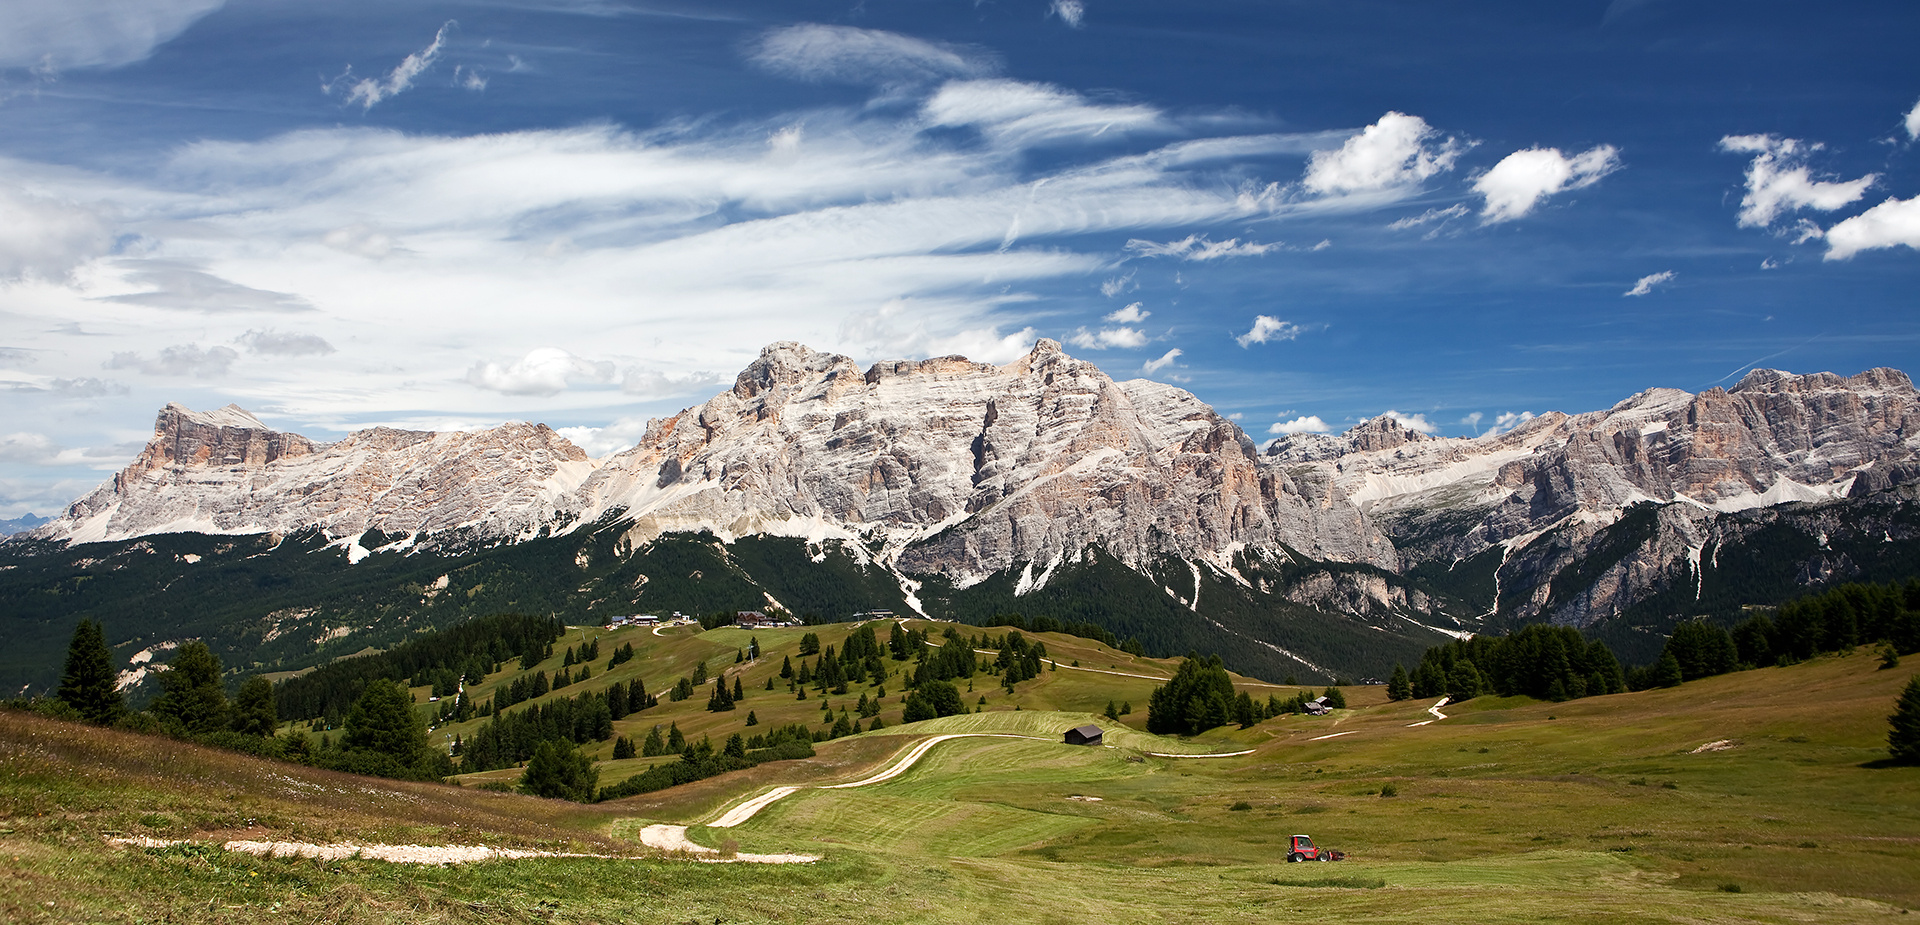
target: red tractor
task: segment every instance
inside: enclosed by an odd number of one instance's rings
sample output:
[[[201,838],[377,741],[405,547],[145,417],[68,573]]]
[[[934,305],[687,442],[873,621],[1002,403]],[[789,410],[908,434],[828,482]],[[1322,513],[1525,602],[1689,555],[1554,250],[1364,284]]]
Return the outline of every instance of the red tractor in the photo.
[[[1290,845],[1287,857],[1288,863],[1307,861],[1342,861],[1347,859],[1346,853],[1338,850],[1315,846],[1310,836],[1304,835],[1292,835],[1290,841]]]

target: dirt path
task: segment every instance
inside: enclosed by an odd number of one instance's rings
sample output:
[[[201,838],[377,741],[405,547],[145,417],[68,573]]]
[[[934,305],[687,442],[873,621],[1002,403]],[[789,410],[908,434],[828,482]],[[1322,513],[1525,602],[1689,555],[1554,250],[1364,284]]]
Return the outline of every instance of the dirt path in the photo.
[[[1419,721],[1414,723],[1408,724],[1408,728],[1427,725],[1433,722],[1446,719],[1448,716],[1440,712],[1439,708],[1446,705],[1450,702],[1450,697],[1443,697],[1432,706],[1428,708],[1427,712],[1434,716],[1434,720]]]
[[[551,857],[616,858],[616,855],[556,852],[471,845],[357,845],[346,843],[317,844],[300,842],[233,840],[222,844],[223,850],[272,858],[307,858],[329,861],[355,858],[387,861],[393,863],[445,865],[499,859],[518,859]],[[189,841],[136,837],[107,839],[109,844],[128,847],[161,848],[190,843]]]

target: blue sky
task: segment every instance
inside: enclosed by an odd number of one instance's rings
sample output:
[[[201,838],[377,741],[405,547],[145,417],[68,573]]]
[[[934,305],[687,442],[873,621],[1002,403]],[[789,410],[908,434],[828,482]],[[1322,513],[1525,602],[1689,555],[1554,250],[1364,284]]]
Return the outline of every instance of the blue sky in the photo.
[[[601,454],[631,443],[649,418],[704,400],[770,341],[790,338],[867,361],[957,353],[1002,363],[1049,336],[1121,379],[1145,376],[1184,385],[1264,441],[1279,431],[1344,428],[1390,410],[1443,435],[1477,435],[1527,412],[1595,410],[1643,388],[1730,385],[1755,364],[1800,371],[1920,367],[1920,57],[1911,52],[1920,6],[1895,2],[1111,2],[1104,0],[627,3],[608,0],[304,4],[209,0],[3,0],[0,13],[0,500],[0,516],[53,512],[132,458],[166,401],[202,408],[237,402],[273,425],[325,440],[372,423],[437,429],[544,420]]]

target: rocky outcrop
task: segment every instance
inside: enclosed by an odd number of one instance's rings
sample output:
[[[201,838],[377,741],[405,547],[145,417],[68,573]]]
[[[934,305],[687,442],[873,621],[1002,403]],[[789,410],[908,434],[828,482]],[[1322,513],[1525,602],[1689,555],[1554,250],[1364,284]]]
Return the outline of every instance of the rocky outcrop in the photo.
[[[1047,565],[1095,544],[1137,570],[1161,556],[1227,563],[1238,548],[1285,544],[1319,558],[1396,566],[1392,545],[1332,484],[1316,478],[1297,483],[1285,468],[1265,463],[1240,429],[1184,390],[1142,380],[1120,383],[1042,339],[1028,356],[1002,367],[975,363],[960,357],[879,363],[862,372],[850,359],[789,343],[770,345],[725,394],[653,425],[636,447],[609,459],[581,490],[584,519],[617,507],[636,519],[641,536],[688,529],[843,538],[873,543],[877,556],[906,572],[941,574],[962,586],[1023,562]]]
[[[24,534],[30,538],[88,542],[185,531],[219,534],[288,533],[316,526],[336,538],[352,539],[371,529],[398,536],[466,530],[486,536],[526,536],[557,519],[553,502],[578,485],[593,468],[584,452],[544,425],[514,423],[479,432],[434,433],[373,428],[328,445],[271,429],[235,405],[203,414],[172,403],[160,412],[151,441],[131,465],[51,522]]]

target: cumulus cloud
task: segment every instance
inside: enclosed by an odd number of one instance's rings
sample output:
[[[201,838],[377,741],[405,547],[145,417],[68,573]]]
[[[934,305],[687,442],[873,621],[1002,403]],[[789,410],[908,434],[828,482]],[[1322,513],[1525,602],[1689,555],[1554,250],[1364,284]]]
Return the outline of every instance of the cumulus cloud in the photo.
[[[133,370],[147,375],[166,376],[190,376],[203,379],[224,376],[239,354],[230,348],[219,346],[203,349],[196,344],[167,346],[155,357],[149,358],[137,352],[115,352],[102,368],[114,370]]]
[[[1157,358],[1143,363],[1142,370],[1143,374],[1151,375],[1173,364],[1184,352],[1178,348],[1174,348]]]
[[[1451,168],[1466,146],[1452,137],[1439,139],[1439,133],[1419,117],[1390,111],[1336,149],[1316,151],[1311,158],[1302,184],[1311,192],[1322,194],[1374,192],[1412,185]]]
[[[1486,431],[1486,435],[1498,435],[1512,430],[1520,425],[1532,420],[1537,416],[1533,412],[1505,412],[1496,417],[1493,425]]]
[[[1677,274],[1673,271],[1663,271],[1642,277],[1628,290],[1622,294],[1626,297],[1638,297],[1650,294],[1656,286],[1661,286],[1673,280]]]
[[[1914,106],[1905,116],[1904,125],[1910,140],[1920,140],[1920,101],[1917,101]]]
[[[1128,251],[1141,256],[1169,256],[1190,261],[1204,261],[1230,257],[1261,255],[1280,248],[1281,244],[1242,243],[1236,238],[1214,243],[1203,235],[1190,235],[1182,240],[1161,243],[1140,239],[1128,240],[1126,247]]]
[[[943,85],[923,107],[923,119],[935,126],[975,126],[988,137],[1006,144],[1021,145],[1142,131],[1168,131],[1171,127],[1157,108],[1136,104],[1104,104],[1091,102],[1081,95],[1052,85],[1003,79],[954,80]]]
[[[1331,432],[1331,427],[1318,416],[1314,415],[1299,416],[1291,420],[1278,422],[1271,425],[1268,430],[1269,434],[1284,435],[1292,435],[1304,433],[1326,434]]]
[[[269,330],[249,330],[235,340],[250,352],[257,354],[283,356],[309,356],[332,354],[336,349],[321,336],[309,334],[281,333]]]
[[[72,68],[77,67],[117,67],[146,59],[159,46],[171,40],[202,17],[220,8],[225,0],[63,0],[57,3],[37,2],[9,2],[3,6],[7,26],[0,28],[0,67]]]
[[[1252,327],[1245,333],[1236,337],[1236,341],[1241,347],[1246,348],[1255,343],[1267,343],[1273,341],[1284,341],[1296,339],[1303,329],[1298,326],[1270,316],[1260,315],[1254,319]]]
[[[1804,208],[1832,211],[1857,201],[1880,177],[1874,173],[1848,182],[1815,180],[1806,160],[1808,154],[1822,149],[1823,145],[1769,135],[1724,136],[1718,144],[1726,152],[1755,154],[1745,172],[1746,193],[1742,200],[1738,224],[1744,227],[1768,227],[1780,216]]]
[[[130,284],[152,287],[151,291],[103,297],[107,301],[161,308],[207,312],[301,312],[314,310],[312,304],[297,295],[253,288],[224,279],[187,264],[157,260],[131,260],[120,262],[128,271],[125,277]]]
[[[603,427],[569,427],[555,428],[557,432],[593,457],[602,458],[631,448],[645,436],[648,420],[640,417],[622,417]]]
[[[439,58],[449,31],[458,24],[449,19],[437,32],[430,44],[421,50],[409,55],[384,78],[362,78],[346,86],[345,102],[360,103],[364,111],[411,88],[415,79],[431,67]],[[323,84],[322,91],[329,94],[351,78],[351,66],[340,77]]]
[[[1423,414],[1403,414],[1391,409],[1384,412],[1381,416],[1395,421],[1406,429],[1430,435],[1437,433],[1439,429],[1438,425],[1428,421]]]
[[[1052,0],[1049,11],[1049,15],[1058,17],[1071,28],[1082,28],[1085,14],[1085,4],[1080,0]]]
[[[36,196],[17,188],[0,185],[0,265],[0,280],[17,280],[31,278],[56,281],[63,280],[78,265],[106,252],[112,243],[112,226],[100,208]]]
[[[1828,249],[1825,260],[1845,260],[1864,250],[1902,246],[1920,250],[1920,196],[1904,201],[1892,197],[1860,214],[1839,222],[1825,233]]]
[[[805,81],[862,84],[925,83],[954,78],[986,77],[998,69],[997,61],[984,51],[931,42],[887,31],[808,23],[773,29],[760,38],[749,53],[749,61],[772,73]]]
[[[1566,156],[1558,148],[1528,149],[1509,154],[1474,182],[1474,189],[1487,200],[1481,214],[1488,224],[1522,218],[1546,197],[1565,191],[1590,186],[1622,166],[1616,148],[1610,145],[1600,145],[1571,157]]]
[[[1101,350],[1112,348],[1134,349],[1144,346],[1147,342],[1146,336],[1135,328],[1121,327],[1091,331],[1083,327],[1076,330],[1068,339],[1071,344],[1084,349]]]
[[[615,378],[615,366],[610,362],[585,360],[558,347],[535,348],[520,359],[507,364],[484,360],[475,363],[468,371],[466,381],[471,385],[509,395],[553,396],[576,384],[607,384]]]
[[[1144,310],[1141,303],[1136,302],[1103,316],[1103,321],[1125,324],[1133,324],[1141,322],[1150,316],[1151,312]]]

